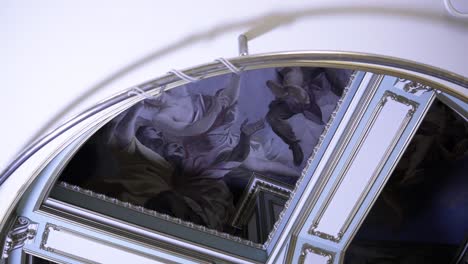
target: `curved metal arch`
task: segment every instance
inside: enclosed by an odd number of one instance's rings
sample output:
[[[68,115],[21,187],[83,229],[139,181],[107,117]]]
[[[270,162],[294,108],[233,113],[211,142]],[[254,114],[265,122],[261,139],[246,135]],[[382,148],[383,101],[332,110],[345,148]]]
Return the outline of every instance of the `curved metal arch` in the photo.
[[[229,60],[245,70],[282,66],[324,66],[356,69],[392,75],[417,81],[441,91],[449,93],[466,102],[468,97],[454,89],[436,81],[430,80],[428,76],[452,83],[468,89],[468,78],[446,70],[417,62],[398,58],[373,54],[350,52],[320,51],[286,52],[270,53],[237,57]],[[47,144],[70,128],[113,104],[119,103],[128,98],[126,90],[84,111],[51,132],[32,143],[21,152],[6,168],[0,175],[0,185],[30,157]],[[183,70],[190,75],[203,78],[223,74],[227,72],[224,65],[218,61]],[[147,92],[161,86],[172,84],[176,86],[186,83],[179,81],[178,77],[172,74],[167,74],[159,78],[144,83],[136,86]]]
[[[424,76],[417,75],[422,74],[430,76],[446,81],[450,81],[456,84],[467,88],[468,84],[468,79],[460,75],[454,74],[455,77],[451,76],[452,73],[426,65],[416,63],[417,71],[401,67],[401,69],[392,69],[406,61],[390,58],[398,61],[394,64],[390,61],[383,65],[359,60],[359,57],[366,56],[366,54],[352,54],[348,57],[344,54],[333,52],[324,52],[320,53],[312,52],[292,52],[288,53],[263,54],[254,56],[236,58],[229,60],[244,69],[249,70],[273,67],[284,66],[337,67],[364,70],[379,73],[388,74],[417,81],[437,89],[454,95],[461,100],[466,101],[466,95],[458,93],[446,85],[433,80]],[[52,132],[29,146],[19,157],[24,159],[5,177],[10,176],[19,167],[39,150],[71,128],[101,111],[118,103],[122,103],[126,104],[130,101],[136,102],[137,98],[130,98],[126,90],[94,107],[88,109]],[[224,74],[228,72],[222,64],[216,63],[207,64],[184,71],[193,76],[204,78]],[[169,74],[157,79],[153,80],[137,86],[147,92],[154,93],[156,88],[167,85],[173,88],[186,83],[174,76]],[[0,185],[6,180],[3,173],[0,177]],[[433,70],[433,73],[422,71],[426,67]],[[385,59],[389,58],[375,55],[368,55]],[[10,208],[14,208],[15,203],[11,203]],[[457,83],[452,81],[453,78],[458,79]],[[348,59],[340,59],[343,55]],[[356,56],[354,61],[351,57]]]

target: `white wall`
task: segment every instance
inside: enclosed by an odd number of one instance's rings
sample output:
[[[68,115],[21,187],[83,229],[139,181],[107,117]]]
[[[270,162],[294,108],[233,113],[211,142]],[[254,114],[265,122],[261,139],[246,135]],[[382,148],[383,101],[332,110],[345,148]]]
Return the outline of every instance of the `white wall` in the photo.
[[[365,3],[357,0],[339,1],[334,0],[298,1],[270,0],[258,1],[237,0],[233,1],[200,0],[196,1],[114,1],[110,0],[94,1],[90,0],[74,1],[21,1],[5,0],[0,7],[0,71],[1,89],[0,120],[2,127],[0,134],[0,169],[4,168],[21,148],[36,136],[52,118],[63,112],[77,98],[99,88],[91,97],[82,100],[60,120],[68,119],[72,115],[115,92],[165,73],[172,68],[181,69],[207,62],[219,57],[233,57],[237,55],[237,35],[246,32],[253,40],[249,42],[251,53],[296,50],[340,50],[366,52],[401,57],[441,67],[468,77],[466,47],[468,43],[468,20],[461,18],[457,19],[446,11],[442,0],[383,0]],[[266,34],[260,36],[257,29],[268,23],[272,17],[277,21],[288,22]],[[147,58],[151,61],[125,74],[118,73],[124,68],[137,62],[143,58]],[[109,78],[116,75],[118,79],[108,82]]]

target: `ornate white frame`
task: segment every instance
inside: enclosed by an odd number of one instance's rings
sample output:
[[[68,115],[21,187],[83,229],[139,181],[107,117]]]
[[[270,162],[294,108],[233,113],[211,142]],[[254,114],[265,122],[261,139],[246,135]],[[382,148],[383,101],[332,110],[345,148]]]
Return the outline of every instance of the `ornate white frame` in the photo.
[[[316,217],[314,218],[313,223],[309,230],[309,234],[313,235],[335,242],[339,242],[341,238],[348,228],[352,220],[356,214],[364,198],[367,194],[375,181],[383,165],[390,154],[390,152],[394,147],[419,105],[418,103],[410,100],[405,97],[401,96],[389,91],[386,91],[372,114],[370,120],[367,124],[365,129],[349,157],[344,167],[340,172],[338,179],[334,184],[332,188],[332,192],[326,197],[326,202],[322,204]],[[403,104],[411,107],[411,108],[406,115],[385,154],[380,160],[380,162],[367,184],[363,192],[361,193],[357,202],[353,207],[351,213],[347,217],[337,236],[318,231],[317,228],[319,223],[322,218],[325,211],[330,203],[343,180],[351,164],[354,160],[357,152],[358,152],[366,138],[371,128],[375,122],[380,112],[385,105],[389,98]]]
[[[292,65],[299,66],[343,67],[364,70],[368,70],[379,73],[392,74],[401,78],[409,79],[448,93],[467,101],[466,96],[447,86],[446,81],[464,87],[468,87],[468,79],[453,73],[425,65],[399,59],[367,54],[332,52],[288,52],[284,53],[268,54],[241,57],[231,60],[235,64],[245,66],[247,70],[267,67]],[[126,94],[128,90],[86,111],[25,149],[6,169],[0,177],[0,183],[11,175],[36,152],[69,129],[113,104],[127,100]],[[161,78],[136,86],[151,93],[157,87],[168,84],[175,86],[185,83],[170,74]],[[206,77],[221,74],[226,71],[220,63],[212,63],[188,70],[187,73],[194,76],[202,75]],[[0,231],[5,232],[5,227],[12,221],[14,209],[18,204],[19,198],[9,205],[8,212],[9,218],[3,220],[0,226]],[[271,251],[270,260],[275,257],[288,235],[282,233],[278,243]],[[29,181],[19,193],[21,197],[33,181],[37,174],[30,176]],[[288,224],[284,232],[288,232],[292,229],[292,225]],[[46,197],[49,189],[49,185],[41,197]],[[50,184],[54,183],[54,176],[50,176]],[[55,154],[65,147],[65,145],[56,150]],[[42,198],[39,203],[43,202]]]

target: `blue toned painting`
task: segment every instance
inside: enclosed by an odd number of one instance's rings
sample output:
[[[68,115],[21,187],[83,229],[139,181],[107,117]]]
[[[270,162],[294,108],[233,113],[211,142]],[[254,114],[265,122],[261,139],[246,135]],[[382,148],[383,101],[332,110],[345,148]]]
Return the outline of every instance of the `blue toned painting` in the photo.
[[[285,67],[246,71],[239,74],[227,74],[202,80],[162,92],[160,95],[143,100],[116,117],[92,137],[77,153],[61,176],[61,180],[104,195],[202,226],[239,236],[243,233],[228,224],[236,210],[237,204],[253,173],[283,184],[293,186],[303,170],[329,119],[351,78],[352,71],[328,68]]]

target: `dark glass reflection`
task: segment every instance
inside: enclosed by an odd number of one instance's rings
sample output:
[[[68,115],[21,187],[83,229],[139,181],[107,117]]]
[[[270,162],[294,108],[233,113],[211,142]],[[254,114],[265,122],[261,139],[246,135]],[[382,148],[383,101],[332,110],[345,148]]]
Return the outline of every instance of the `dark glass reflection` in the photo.
[[[345,263],[353,264],[358,263],[373,263],[377,264],[398,263],[451,263],[457,258],[466,242],[468,234],[468,122],[437,100],[430,109],[385,187],[350,246],[346,254]]]
[[[192,223],[246,238],[258,243],[263,243],[274,224],[291,190],[304,167],[351,78],[352,71],[335,69],[287,67],[247,71],[240,75],[230,74],[206,79],[164,92],[158,97],[144,100],[117,117],[95,134],[79,151],[62,174],[60,180],[82,188]],[[266,187],[253,198],[244,193],[257,187],[256,179],[260,179],[265,186],[279,186],[284,189],[283,193],[269,192]]]

